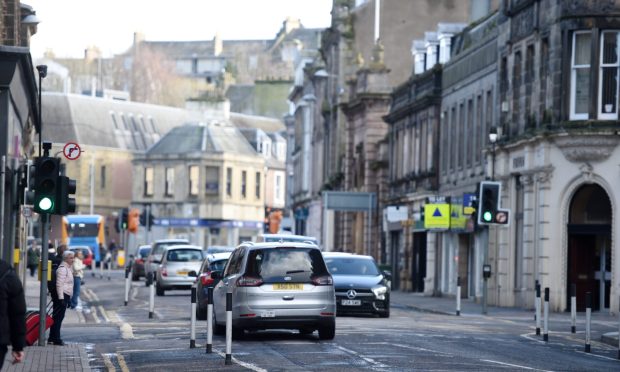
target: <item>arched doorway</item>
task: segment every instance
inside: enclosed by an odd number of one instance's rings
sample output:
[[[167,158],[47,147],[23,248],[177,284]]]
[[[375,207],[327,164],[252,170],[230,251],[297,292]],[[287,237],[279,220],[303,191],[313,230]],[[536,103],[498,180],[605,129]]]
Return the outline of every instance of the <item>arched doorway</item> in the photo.
[[[576,283],[577,306],[579,311],[584,311],[586,293],[591,292],[593,310],[601,310],[609,307],[609,302],[611,279],[611,205],[609,197],[602,187],[595,184],[581,186],[572,198],[569,211],[568,228],[568,242],[567,293],[570,294],[571,285]],[[567,309],[570,309],[570,295],[567,298]]]

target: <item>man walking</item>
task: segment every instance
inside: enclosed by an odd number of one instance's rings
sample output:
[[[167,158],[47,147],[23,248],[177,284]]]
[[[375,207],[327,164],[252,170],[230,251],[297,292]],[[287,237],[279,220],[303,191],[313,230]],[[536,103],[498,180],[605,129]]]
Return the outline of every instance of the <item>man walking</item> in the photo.
[[[24,360],[25,335],[26,331],[25,320],[26,306],[23,287],[19,279],[10,265],[5,260],[0,260],[0,371],[2,367],[8,349],[8,345],[12,346],[13,363],[18,363]]]

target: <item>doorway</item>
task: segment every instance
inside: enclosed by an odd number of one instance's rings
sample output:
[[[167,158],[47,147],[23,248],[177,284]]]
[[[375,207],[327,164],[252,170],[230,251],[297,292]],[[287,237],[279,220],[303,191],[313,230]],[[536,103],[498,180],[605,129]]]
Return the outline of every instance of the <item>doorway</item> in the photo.
[[[469,275],[470,267],[469,263],[470,251],[470,234],[458,234],[458,241],[459,242],[458,249],[458,276],[460,277],[461,291],[461,298],[469,298]]]
[[[391,287],[394,291],[400,289],[399,283],[400,275],[400,249],[401,231],[392,231],[390,234],[390,254],[392,273]]]
[[[609,301],[611,281],[611,204],[607,193],[598,185],[583,185],[575,194],[571,202],[569,212],[567,259],[567,294],[566,309],[570,310],[570,301],[571,285],[576,284],[577,311],[585,311],[586,292],[591,292],[592,309],[599,311],[609,308]]]
[[[427,232],[417,232],[413,234],[413,243],[412,268],[412,292],[424,292],[424,280],[426,276],[426,252]]]

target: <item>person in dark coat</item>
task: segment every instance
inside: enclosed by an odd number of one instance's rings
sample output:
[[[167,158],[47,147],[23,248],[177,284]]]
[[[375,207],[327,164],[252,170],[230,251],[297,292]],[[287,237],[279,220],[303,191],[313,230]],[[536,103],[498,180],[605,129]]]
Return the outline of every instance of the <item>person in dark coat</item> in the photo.
[[[30,272],[30,276],[33,277],[39,264],[40,255],[40,251],[33,242],[33,244],[28,248],[27,253],[27,267],[29,268]]]
[[[25,336],[26,330],[25,319],[26,307],[24,291],[21,282],[10,264],[3,260],[0,260],[0,369],[2,369],[3,364],[8,348],[8,344],[12,346],[13,363],[18,363],[24,360],[24,348],[26,344]]]

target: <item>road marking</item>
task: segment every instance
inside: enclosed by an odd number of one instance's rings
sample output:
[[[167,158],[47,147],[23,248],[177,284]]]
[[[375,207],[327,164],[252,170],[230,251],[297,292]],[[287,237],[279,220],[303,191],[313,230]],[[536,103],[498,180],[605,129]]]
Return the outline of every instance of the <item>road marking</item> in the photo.
[[[115,372],[116,370],[112,362],[111,361],[109,354],[102,354],[103,360],[108,372]]]
[[[617,361],[617,359],[604,356],[594,354],[590,353],[587,353],[583,351],[576,351],[579,353],[595,357],[606,359],[614,361]]]
[[[253,364],[241,361],[232,356],[232,361],[237,364],[248,369],[258,372],[268,372],[268,370],[259,367]],[[214,351],[218,354],[223,357],[227,356],[226,355],[225,353],[218,350],[212,350]]]
[[[120,326],[121,336],[124,339],[131,339],[135,338],[133,332],[132,326],[128,323],[124,323]]]
[[[427,349],[425,348],[412,346],[399,344],[387,343],[386,344],[408,349],[419,351],[430,352],[430,353],[441,354],[448,356],[453,356],[453,354],[448,353],[435,350]]]
[[[93,306],[91,312],[92,315],[94,319],[97,324],[101,323],[101,321],[97,315],[97,311],[96,307]]]
[[[99,311],[106,322],[110,323],[110,320],[103,306],[100,305],[96,307],[100,310]]]
[[[540,371],[547,372],[551,372],[551,371],[528,367],[527,366],[519,365],[508,363],[497,361],[483,359],[479,359],[484,362],[486,362],[493,363],[501,365],[509,366],[510,367],[515,367],[530,370]]]
[[[122,354],[118,353],[117,354],[117,359],[122,372],[129,372],[129,369]]]
[[[387,368],[390,367],[382,363],[378,362],[371,358],[366,357],[353,350],[348,349],[339,345],[335,345],[337,348],[350,354],[358,357],[364,360],[368,363],[380,368]]]

